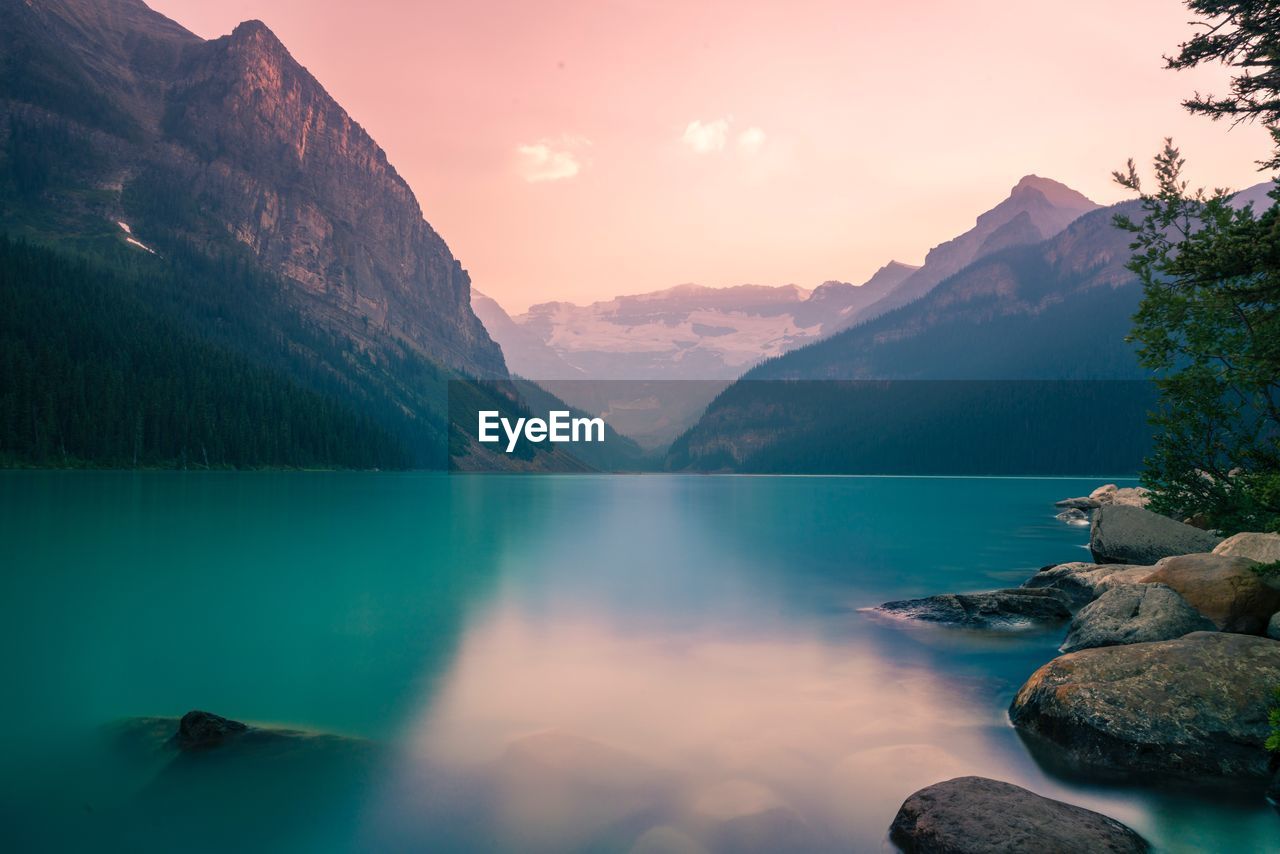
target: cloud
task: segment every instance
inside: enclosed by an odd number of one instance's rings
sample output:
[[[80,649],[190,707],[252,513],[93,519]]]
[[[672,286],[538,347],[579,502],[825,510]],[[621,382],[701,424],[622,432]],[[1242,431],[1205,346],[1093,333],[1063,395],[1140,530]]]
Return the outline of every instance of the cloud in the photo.
[[[743,131],[738,135],[737,142],[739,149],[746,154],[752,155],[758,152],[763,146],[766,140],[766,134],[762,129],[756,126],[752,126]]]
[[[696,154],[707,154],[721,151],[725,148],[730,121],[727,117],[706,122],[695,120],[689,123],[683,134],[683,140]]]
[[[583,165],[580,156],[581,150],[592,143],[583,137],[563,136],[557,139],[543,139],[534,143],[518,145],[516,149],[519,161],[519,172],[525,180],[532,183],[570,179],[579,174]]]

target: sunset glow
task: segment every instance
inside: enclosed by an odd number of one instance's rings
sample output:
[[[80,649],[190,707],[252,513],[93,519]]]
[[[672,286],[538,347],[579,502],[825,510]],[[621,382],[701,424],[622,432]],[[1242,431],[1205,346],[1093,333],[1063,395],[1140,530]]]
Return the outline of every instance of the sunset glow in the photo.
[[[154,7],[206,38],[227,34],[242,19],[260,18],[377,139],[419,196],[425,214],[472,273],[474,285],[513,311],[553,298],[583,302],[692,282],[718,287],[744,283],[816,285],[829,278],[861,282],[890,258],[918,264],[931,246],[966,229],[1026,173],[1051,176],[1106,204],[1123,197],[1108,177],[1129,155],[1145,160],[1167,134],[1178,138],[1198,180],[1209,185],[1247,186],[1260,180],[1247,165],[1267,153],[1265,134],[1257,128],[1226,129],[1183,113],[1178,101],[1198,89],[1221,90],[1219,69],[1181,74],[1164,70],[1159,59],[1188,37],[1187,12],[1177,0],[1052,4],[1003,2],[879,4],[809,1],[793,3],[414,3],[374,0],[356,6],[285,0],[158,0]]]

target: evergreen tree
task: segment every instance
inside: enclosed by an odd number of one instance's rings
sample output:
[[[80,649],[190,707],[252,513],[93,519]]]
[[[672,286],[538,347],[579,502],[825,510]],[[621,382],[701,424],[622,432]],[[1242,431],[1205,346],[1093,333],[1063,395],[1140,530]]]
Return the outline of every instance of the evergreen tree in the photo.
[[[1132,331],[1143,365],[1155,371],[1161,399],[1152,420],[1159,431],[1143,477],[1153,490],[1156,509],[1176,515],[1196,517],[1225,532],[1280,528],[1280,213],[1275,206],[1258,216],[1251,208],[1234,208],[1226,191],[1190,191],[1183,177],[1184,161],[1170,139],[1155,159],[1156,190],[1145,193],[1133,161],[1115,179],[1141,196],[1146,217],[1137,222],[1121,215],[1116,222],[1135,234],[1131,267],[1144,284],[1144,296]],[[1200,29],[1167,64],[1177,70],[1216,61],[1237,69],[1227,96],[1197,95],[1183,103],[1193,113],[1237,121],[1260,121],[1270,130],[1277,147],[1263,167],[1280,167],[1280,2],[1221,2],[1217,0],[1189,0],[1188,7],[1205,18]],[[1270,195],[1280,200],[1280,188]]]

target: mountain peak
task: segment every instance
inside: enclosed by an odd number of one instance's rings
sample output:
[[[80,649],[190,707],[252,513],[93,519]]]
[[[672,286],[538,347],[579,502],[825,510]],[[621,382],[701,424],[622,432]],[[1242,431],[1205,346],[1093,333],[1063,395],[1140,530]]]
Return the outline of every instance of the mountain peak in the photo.
[[[233,29],[231,35],[243,37],[250,35],[263,33],[267,34],[274,35],[268,26],[262,21],[258,19],[250,19],[242,22]]]
[[[1097,207],[1096,203],[1077,191],[1060,182],[1033,174],[1029,174],[1021,178],[1009,193],[1011,199],[1034,192],[1040,194],[1052,204],[1059,207],[1090,210]]]
[[[912,272],[919,269],[919,265],[913,265],[893,260],[891,260],[878,270],[876,275],[887,273],[898,273],[903,271]]]
[[[232,45],[254,45],[270,51],[281,51],[287,54],[287,49],[279,38],[265,23],[257,19],[251,19],[242,22],[235,27],[227,38]]]

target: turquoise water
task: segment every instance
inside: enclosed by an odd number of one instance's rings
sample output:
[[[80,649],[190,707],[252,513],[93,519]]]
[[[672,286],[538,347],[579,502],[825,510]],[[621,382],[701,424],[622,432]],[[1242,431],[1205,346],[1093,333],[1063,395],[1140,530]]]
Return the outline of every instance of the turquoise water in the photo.
[[[1048,777],[1027,754],[1004,715],[1014,690],[1061,642],[1057,634],[1003,638],[890,624],[858,610],[890,598],[1018,584],[1040,565],[1085,558],[1086,531],[1054,521],[1052,500],[1090,490],[1097,481],[993,479],[248,474],[0,473],[0,624],[9,688],[0,707],[0,825],[18,850],[531,850],[883,850],[887,827],[901,799],[923,785],[967,773],[998,777],[1114,815],[1168,850],[1265,850],[1280,837],[1280,817],[1259,802],[1212,801],[1131,789],[1088,788]],[[351,737],[300,743],[290,752],[216,751],[174,762],[154,746],[122,745],[111,723],[134,717],[179,715],[195,707],[243,720]]]

